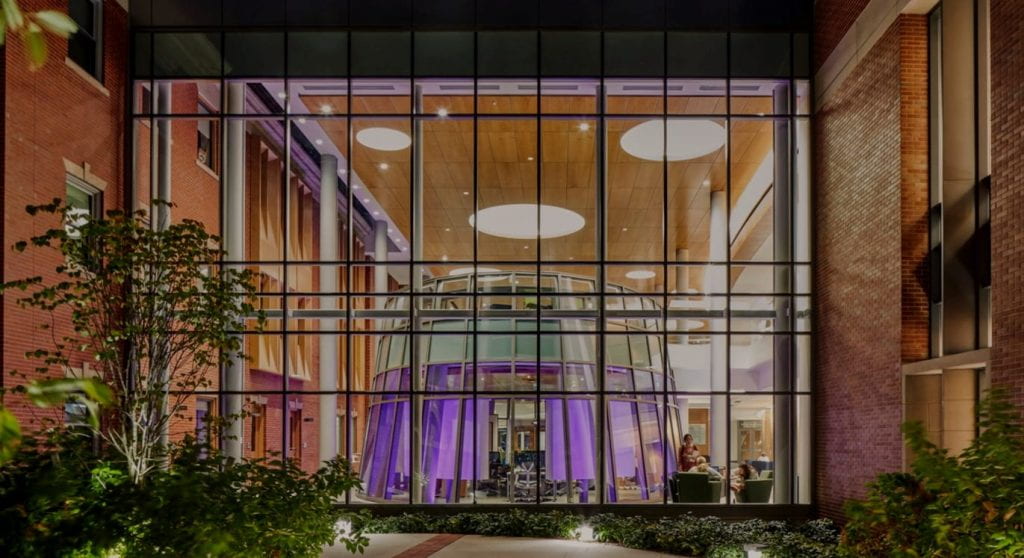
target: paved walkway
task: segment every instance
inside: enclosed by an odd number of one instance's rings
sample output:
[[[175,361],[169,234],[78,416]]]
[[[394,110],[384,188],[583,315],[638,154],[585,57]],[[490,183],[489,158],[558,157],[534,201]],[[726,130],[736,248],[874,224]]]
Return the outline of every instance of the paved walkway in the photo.
[[[369,536],[371,542],[362,556],[366,558],[424,558],[430,556],[440,558],[482,557],[493,558],[622,558],[628,557],[649,558],[669,558],[670,555],[629,549],[607,544],[550,539],[487,537],[474,535],[418,534],[378,534]],[[323,552],[323,558],[353,558],[343,546],[334,546]]]

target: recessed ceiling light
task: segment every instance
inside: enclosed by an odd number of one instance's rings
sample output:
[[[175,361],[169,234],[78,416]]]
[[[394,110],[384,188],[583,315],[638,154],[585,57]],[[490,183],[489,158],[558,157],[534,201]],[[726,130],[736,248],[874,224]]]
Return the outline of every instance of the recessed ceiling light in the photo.
[[[458,275],[490,273],[499,272],[500,270],[496,268],[486,267],[478,267],[474,269],[473,267],[461,267],[450,270],[448,274],[449,276]]]
[[[319,108],[320,113],[325,114],[331,114],[333,111],[333,107],[329,104],[324,103],[326,104],[321,104]]]
[[[470,193],[467,191],[463,191],[462,193],[464,196],[468,196]]]
[[[403,251],[407,251],[407,247],[404,247],[404,246],[400,249]]]
[[[388,234],[393,233],[393,229],[389,227],[388,230]]]
[[[369,203],[370,201],[370,199],[368,198],[363,198],[362,202],[363,201],[365,203]]]
[[[353,190],[357,190],[361,187],[358,185],[353,185]],[[344,172],[343,170],[342,172]]]
[[[585,219],[576,212],[564,208],[548,205],[526,204],[508,204],[484,208],[469,217],[469,223],[481,232],[498,237],[518,239],[555,238],[575,233],[584,227]]]
[[[321,145],[323,144],[323,140],[321,139],[316,139],[315,142],[316,145]]]
[[[450,232],[451,230],[451,229],[446,227],[444,230],[446,231],[444,232]]]
[[[579,123],[578,128],[580,131],[585,132],[590,130],[590,124],[587,122],[583,122]]]
[[[714,152],[725,144],[727,131],[719,124],[709,120],[687,120],[673,119],[668,121],[667,134],[663,120],[650,120],[634,126],[623,134],[620,140],[620,145],[624,151],[637,158],[654,161],[677,161],[693,159]]]
[[[705,326],[705,324],[703,321],[691,319],[682,320],[681,329],[686,330],[690,330],[699,329]],[[680,321],[677,321],[677,325],[680,325]]]
[[[377,216],[381,213],[378,211],[373,211],[373,215],[376,216]]]
[[[527,159],[529,161],[533,161],[534,159],[534,157],[532,156],[528,156]]]
[[[342,174],[346,174],[347,172],[347,170],[345,169],[340,169],[340,173]]]
[[[374,127],[361,130],[356,135],[357,141],[363,145],[369,148],[382,151],[398,151],[408,148],[411,144],[411,139],[409,135],[403,132],[389,128],[381,127]]]
[[[448,256],[446,255],[442,255],[442,261],[448,261]]]
[[[711,182],[710,179],[705,179],[702,184],[706,187],[710,186]]]
[[[446,118],[448,115],[448,109],[443,107],[442,107],[437,110],[437,116],[441,118]]]
[[[288,95],[287,94],[285,91],[281,91],[277,93],[278,98],[282,99],[286,99]]]
[[[298,123],[301,124],[305,124],[306,122],[306,118],[302,117],[299,117],[298,119]]]
[[[656,276],[655,272],[648,270],[633,270],[626,273],[625,276],[630,279],[639,280],[643,280],[650,279]]]
[[[525,250],[529,249],[529,246],[528,245],[524,245],[523,248]]]
[[[378,168],[383,171],[389,170],[389,166],[387,162],[382,162],[378,164]]]

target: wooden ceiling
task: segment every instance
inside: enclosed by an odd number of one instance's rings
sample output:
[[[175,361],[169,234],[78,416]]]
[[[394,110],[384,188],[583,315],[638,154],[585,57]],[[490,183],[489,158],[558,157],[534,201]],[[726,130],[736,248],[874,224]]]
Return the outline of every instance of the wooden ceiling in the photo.
[[[586,221],[584,228],[574,234],[540,241],[541,261],[598,260],[598,121],[584,114],[597,111],[597,99],[584,96],[544,96],[541,112],[559,115],[538,120],[536,96],[481,96],[477,100],[477,132],[474,146],[472,96],[427,97],[422,112],[431,114],[444,107],[450,117],[423,121],[422,143],[424,198],[423,259],[473,260],[473,229],[467,222],[473,211],[474,149],[480,208],[513,203],[543,203],[577,211]],[[629,115],[662,112],[661,97],[616,97],[605,105],[609,115],[606,121],[607,259],[615,261],[659,261],[663,259],[664,180],[668,185],[668,259],[673,260],[678,249],[688,249],[687,260],[707,260],[711,191],[726,189],[726,147],[696,159],[666,163],[639,159],[625,152],[618,143],[623,133],[648,119]],[[369,127],[387,127],[412,135],[408,96],[352,96],[351,136],[345,120],[321,120],[321,126],[343,155],[350,157],[355,173],[406,238],[411,238],[410,221],[411,148],[398,151],[376,151],[348,138]],[[734,118],[731,127],[731,201],[733,205],[773,146],[771,120]],[[478,235],[478,261],[534,261],[538,256],[538,242]],[[673,97],[669,99],[669,114],[713,114],[726,111],[724,97]],[[755,252],[770,232],[770,212],[758,211],[769,219],[767,228],[756,222],[757,234],[743,234],[741,241],[751,247],[733,247],[733,254]],[[770,98],[751,97],[733,100],[733,113],[754,114],[770,107]],[[326,104],[338,111],[348,106],[345,97],[303,96],[303,101],[313,114]],[[661,288],[662,273],[648,281],[627,280],[624,275],[631,267],[612,272],[610,279],[637,288]],[[699,273],[690,273],[691,288],[699,288]],[[363,117],[358,114],[397,115]]]

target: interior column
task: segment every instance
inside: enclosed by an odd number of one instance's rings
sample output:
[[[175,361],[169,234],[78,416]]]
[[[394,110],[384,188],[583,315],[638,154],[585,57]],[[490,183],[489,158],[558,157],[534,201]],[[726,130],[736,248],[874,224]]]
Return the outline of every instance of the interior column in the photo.
[[[773,262],[789,262],[793,261],[791,178],[791,138],[790,119],[777,117],[773,125],[773,152],[774,164],[773,187]],[[790,419],[792,402],[790,395],[777,395],[773,398],[772,421],[773,437],[772,452],[774,488],[773,503],[790,503],[791,453],[791,423]],[[791,264],[775,264],[773,276],[773,293],[787,293],[774,298],[775,315],[775,332],[792,332],[794,323],[792,298],[788,293],[792,292]],[[773,337],[773,389],[777,392],[789,391],[791,387],[792,353],[793,344],[790,335],[781,335]],[[786,82],[774,86],[773,101],[775,114],[788,114],[790,110],[790,85]]]
[[[320,183],[319,256],[321,261],[334,261],[338,259],[338,161],[335,155],[322,154],[320,160]],[[319,397],[319,458],[321,462],[335,458],[338,453],[337,410],[337,393],[322,393]],[[338,289],[337,265],[333,264],[319,265],[319,291],[330,295],[320,297],[321,316],[320,321],[320,331],[337,331],[338,321],[335,315],[338,306],[336,293]],[[319,390],[323,392],[336,392],[338,385],[338,337],[332,333],[319,336]]]
[[[245,124],[243,120],[229,119],[226,124],[225,167],[223,202],[223,247],[225,252],[224,261],[245,261],[245,183],[244,170],[245,148]],[[223,395],[224,416],[230,420],[225,430],[222,446],[229,457],[242,458],[244,421],[238,417],[243,411],[243,397],[241,392],[244,388],[245,362],[239,358],[234,358],[225,366],[223,388],[227,393]],[[241,83],[227,83],[227,112],[234,115],[244,113],[245,86]],[[244,269],[240,264],[236,269]],[[244,344],[240,334],[239,341]]]
[[[727,271],[725,263],[728,259],[728,250],[727,201],[725,191],[711,191],[710,207],[709,261],[722,262],[722,264],[707,266],[705,292],[723,293],[727,292]],[[710,309],[714,311],[715,317],[711,320],[713,332],[722,332],[718,334],[712,334],[710,343],[711,387],[712,392],[726,392],[728,388],[728,339],[725,334],[727,323],[725,297],[716,297],[711,300]],[[712,395],[710,405],[710,425],[711,465],[728,467],[728,431],[727,396]]]

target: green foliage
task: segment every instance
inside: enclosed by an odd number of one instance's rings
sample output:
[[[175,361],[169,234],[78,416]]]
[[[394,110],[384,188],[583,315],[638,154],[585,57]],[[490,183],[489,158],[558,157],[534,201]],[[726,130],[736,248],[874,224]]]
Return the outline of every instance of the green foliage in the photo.
[[[929,442],[920,423],[908,423],[902,428],[914,457],[910,473],[883,473],[870,485],[866,500],[849,503],[846,510],[849,520],[843,532],[843,551],[850,555],[928,556],[1024,556],[1024,430],[1019,412],[1009,401],[1005,392],[996,390],[979,405],[980,435],[957,457]]]
[[[366,513],[357,517],[353,524],[357,529],[367,533],[438,533],[471,534],[490,536],[546,538],[574,538],[583,518],[579,515],[559,511],[537,512],[518,509],[499,512],[481,512],[461,513],[445,516],[422,513],[404,513],[399,515],[376,517]]]
[[[833,558],[837,556],[838,531],[829,520],[818,520],[797,525],[757,520],[729,522],[713,517],[686,516],[662,519],[599,514],[587,519],[599,541],[614,543],[628,548],[657,551],[688,556],[706,556],[714,558],[742,558],[744,545],[756,544],[763,546],[765,555],[775,558]],[[498,512],[479,512],[438,515],[421,512],[379,517],[366,513],[356,518],[355,525],[365,533],[450,533],[513,537],[576,538],[585,519],[580,515],[556,511],[535,512],[519,509]]]
[[[101,406],[108,405],[113,401],[113,394],[107,386],[95,378],[80,379],[70,378],[57,378],[53,379],[36,380],[25,386],[18,386],[8,391],[25,393],[33,403],[41,407],[58,405],[67,401],[75,401],[85,405],[88,412],[86,418],[94,429],[99,427],[99,411]],[[22,436],[19,422],[11,412],[0,405],[0,465],[14,457]],[[7,391],[0,389],[0,403]]]
[[[361,551],[367,541],[359,532],[341,533],[337,526],[344,514],[334,504],[348,489],[358,486],[358,479],[346,461],[333,460],[313,474],[305,474],[292,461],[231,460],[189,439],[174,451],[170,468],[155,471],[142,486],[131,482],[126,471],[116,463],[98,459],[81,439],[65,435],[45,443],[29,438],[12,461],[0,469],[0,548],[14,556],[99,556],[113,554],[126,557],[191,556],[230,557],[238,556],[319,557],[324,546],[340,540],[353,552]]]
[[[34,70],[42,66],[47,57],[46,32],[65,39],[78,30],[77,25],[67,14],[52,10],[44,10],[27,14],[23,13],[15,0],[0,0],[0,45],[2,45],[8,32],[20,34],[22,38],[29,56],[30,68]]]
[[[243,358],[240,331],[247,316],[260,328],[264,316],[255,306],[254,272],[220,264],[223,257],[219,238],[206,232],[202,223],[188,219],[155,228],[149,225],[145,212],[108,211],[104,218],[84,218],[80,211],[55,198],[51,204],[27,207],[29,213],[56,225],[14,246],[16,250],[47,250],[59,253],[59,263],[48,280],[38,276],[9,281],[0,286],[5,292],[20,292],[19,305],[52,314],[52,318],[41,326],[49,343],[26,354],[38,363],[35,373],[51,373],[54,369],[73,370],[72,359],[88,355],[101,380],[112,390],[114,400],[104,429],[93,423],[93,431],[120,454],[134,483],[141,482],[165,457],[162,439],[172,417],[179,413],[190,394],[211,384],[220,363]],[[171,205],[154,201],[162,220],[169,215]],[[86,394],[100,389],[91,384],[79,384],[78,389]],[[54,323],[67,324],[67,328],[57,332]]]
[[[833,558],[837,556],[838,530],[827,520],[818,520],[797,525],[776,521],[753,520],[729,522],[713,517],[699,517],[688,514],[680,517],[655,520],[638,517],[622,517],[603,513],[590,519],[596,538],[601,541],[614,543],[631,548],[691,556],[706,556],[712,558],[741,558],[745,547],[751,545],[761,546],[764,555],[776,558]]]

